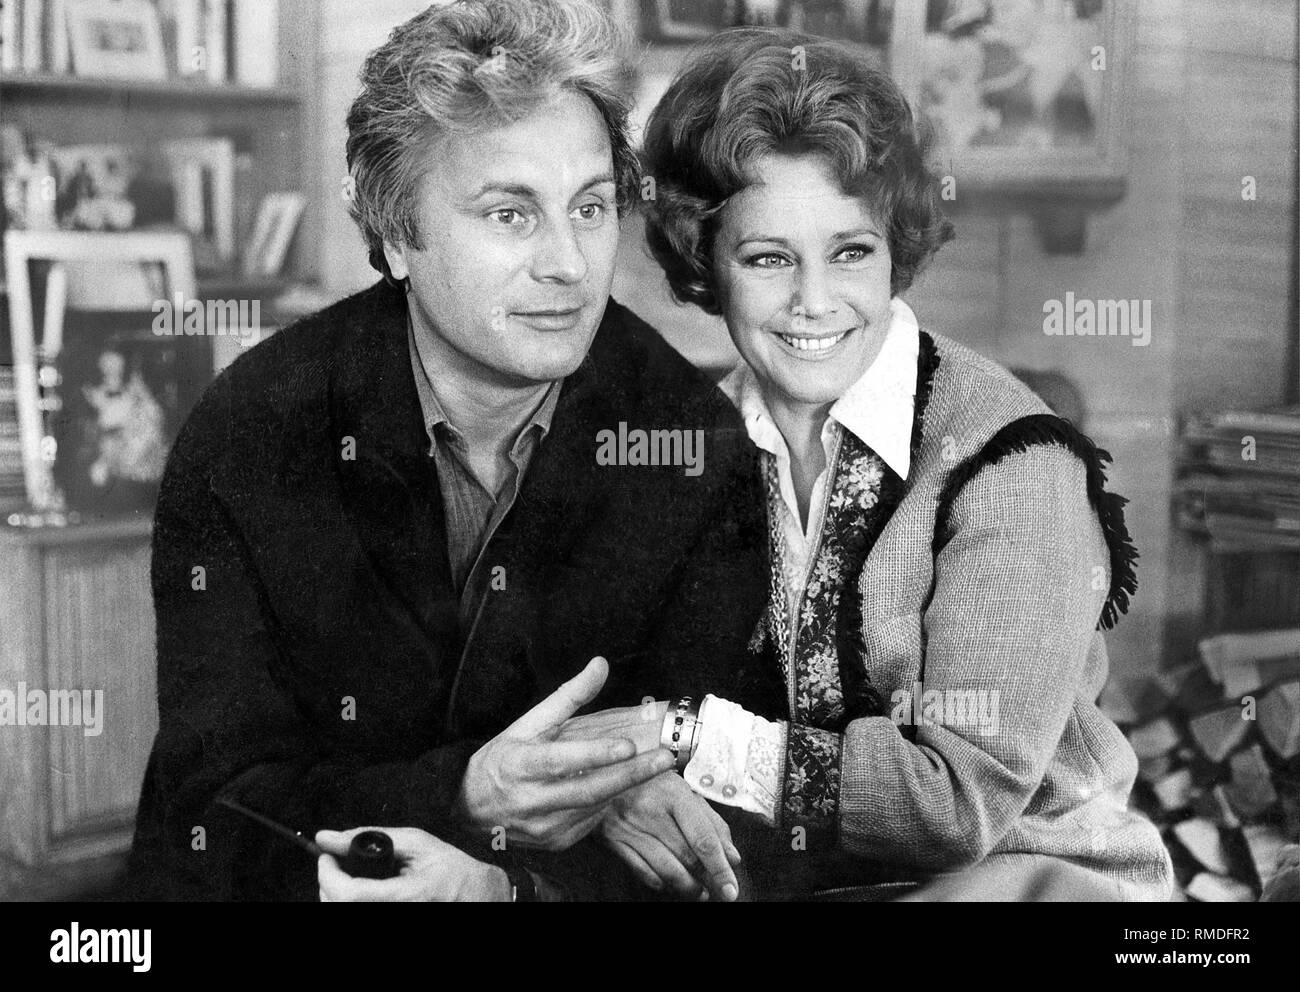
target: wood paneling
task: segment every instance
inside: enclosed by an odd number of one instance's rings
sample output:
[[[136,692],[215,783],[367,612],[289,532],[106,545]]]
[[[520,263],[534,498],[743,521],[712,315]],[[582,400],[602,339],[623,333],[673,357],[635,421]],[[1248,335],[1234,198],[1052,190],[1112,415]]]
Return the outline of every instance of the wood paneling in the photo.
[[[30,866],[123,852],[128,846],[145,765],[157,726],[153,611],[149,587],[149,524],[147,519],[120,526],[56,532],[0,532],[0,686],[15,691],[21,682],[33,690],[86,690],[103,692],[101,732],[88,737],[83,726],[0,726],[0,855]]]

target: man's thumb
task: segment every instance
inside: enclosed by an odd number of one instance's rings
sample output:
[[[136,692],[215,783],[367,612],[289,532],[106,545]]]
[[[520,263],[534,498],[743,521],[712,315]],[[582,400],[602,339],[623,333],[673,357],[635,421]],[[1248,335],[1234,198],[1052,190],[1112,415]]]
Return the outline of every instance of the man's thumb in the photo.
[[[560,724],[597,696],[608,677],[608,663],[602,656],[596,656],[575,676],[561,685],[549,696],[526,713],[510,728],[514,735],[534,737]]]

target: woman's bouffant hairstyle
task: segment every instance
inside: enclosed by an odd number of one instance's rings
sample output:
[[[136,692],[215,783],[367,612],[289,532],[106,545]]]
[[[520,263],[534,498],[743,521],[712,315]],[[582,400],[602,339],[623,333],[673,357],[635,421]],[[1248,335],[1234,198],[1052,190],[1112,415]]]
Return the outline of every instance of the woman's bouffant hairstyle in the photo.
[[[425,245],[417,221],[419,183],[433,160],[431,152],[438,138],[449,133],[464,133],[509,124],[565,92],[583,93],[594,103],[609,131],[620,213],[630,206],[639,184],[639,164],[629,138],[622,37],[605,12],[589,0],[461,0],[453,5],[434,5],[395,29],[386,42],[367,57],[360,75],[361,89],[349,111],[347,149],[349,210],[367,241],[370,263],[394,283],[382,250],[385,243],[419,249]]]
[[[817,154],[824,156],[846,194],[864,197],[874,216],[884,225],[892,258],[891,293],[905,292],[928,259],[953,236],[952,226],[942,214],[938,187],[925,162],[927,142],[898,86],[886,74],[868,67],[859,55],[825,39],[777,29],[738,29],[719,33],[696,49],[652,114],[646,128],[644,166],[655,186],[646,203],[648,245],[666,274],[674,296],[711,314],[720,313],[712,275],[712,245],[718,214],[729,198],[753,183],[752,165],[764,153]]]

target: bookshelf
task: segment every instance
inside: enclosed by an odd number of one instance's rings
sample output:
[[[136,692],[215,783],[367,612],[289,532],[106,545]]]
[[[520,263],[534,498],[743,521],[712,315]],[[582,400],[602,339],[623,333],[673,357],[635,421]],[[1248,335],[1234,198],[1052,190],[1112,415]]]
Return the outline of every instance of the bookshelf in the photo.
[[[0,734],[0,899],[84,897],[108,890],[120,872],[131,837],[140,784],[156,727],[154,622],[149,580],[151,511],[115,516],[85,515],[83,524],[34,526],[31,513],[16,513],[23,526],[9,524],[11,506],[0,503],[0,630],[0,686],[104,689],[108,716],[101,736],[86,736],[73,728],[44,728]],[[179,77],[164,80],[100,78],[44,71],[0,71],[0,121],[51,146],[108,145],[150,149],[176,139],[228,137],[250,166],[236,177],[247,184],[236,195],[257,206],[272,191],[300,191],[307,203],[280,276],[246,278],[235,265],[197,269],[198,299],[272,299],[291,286],[316,282],[322,190],[317,138],[320,3],[315,0],[279,0],[277,19],[278,80],[272,86]],[[0,409],[6,401],[4,375],[11,361],[4,266],[0,264]],[[248,238],[248,228],[236,229],[236,241]],[[0,450],[7,436],[0,422]]]

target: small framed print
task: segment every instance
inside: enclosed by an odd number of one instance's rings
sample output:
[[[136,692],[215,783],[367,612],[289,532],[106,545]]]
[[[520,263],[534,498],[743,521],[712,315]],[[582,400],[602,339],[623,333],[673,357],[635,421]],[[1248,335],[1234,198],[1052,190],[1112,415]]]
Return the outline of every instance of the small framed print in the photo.
[[[196,290],[189,236],[178,232],[99,233],[8,231],[3,237],[13,350],[14,393],[27,502],[37,513],[73,513],[92,518],[151,511],[169,447],[184,418],[211,376],[211,345],[207,337],[158,334],[155,324],[158,303],[194,299]],[[137,308],[102,312],[68,308],[66,265],[107,261],[139,264],[147,287]]]
[[[168,77],[157,8],[145,0],[69,0],[66,14],[75,75],[86,77],[160,81]]]

